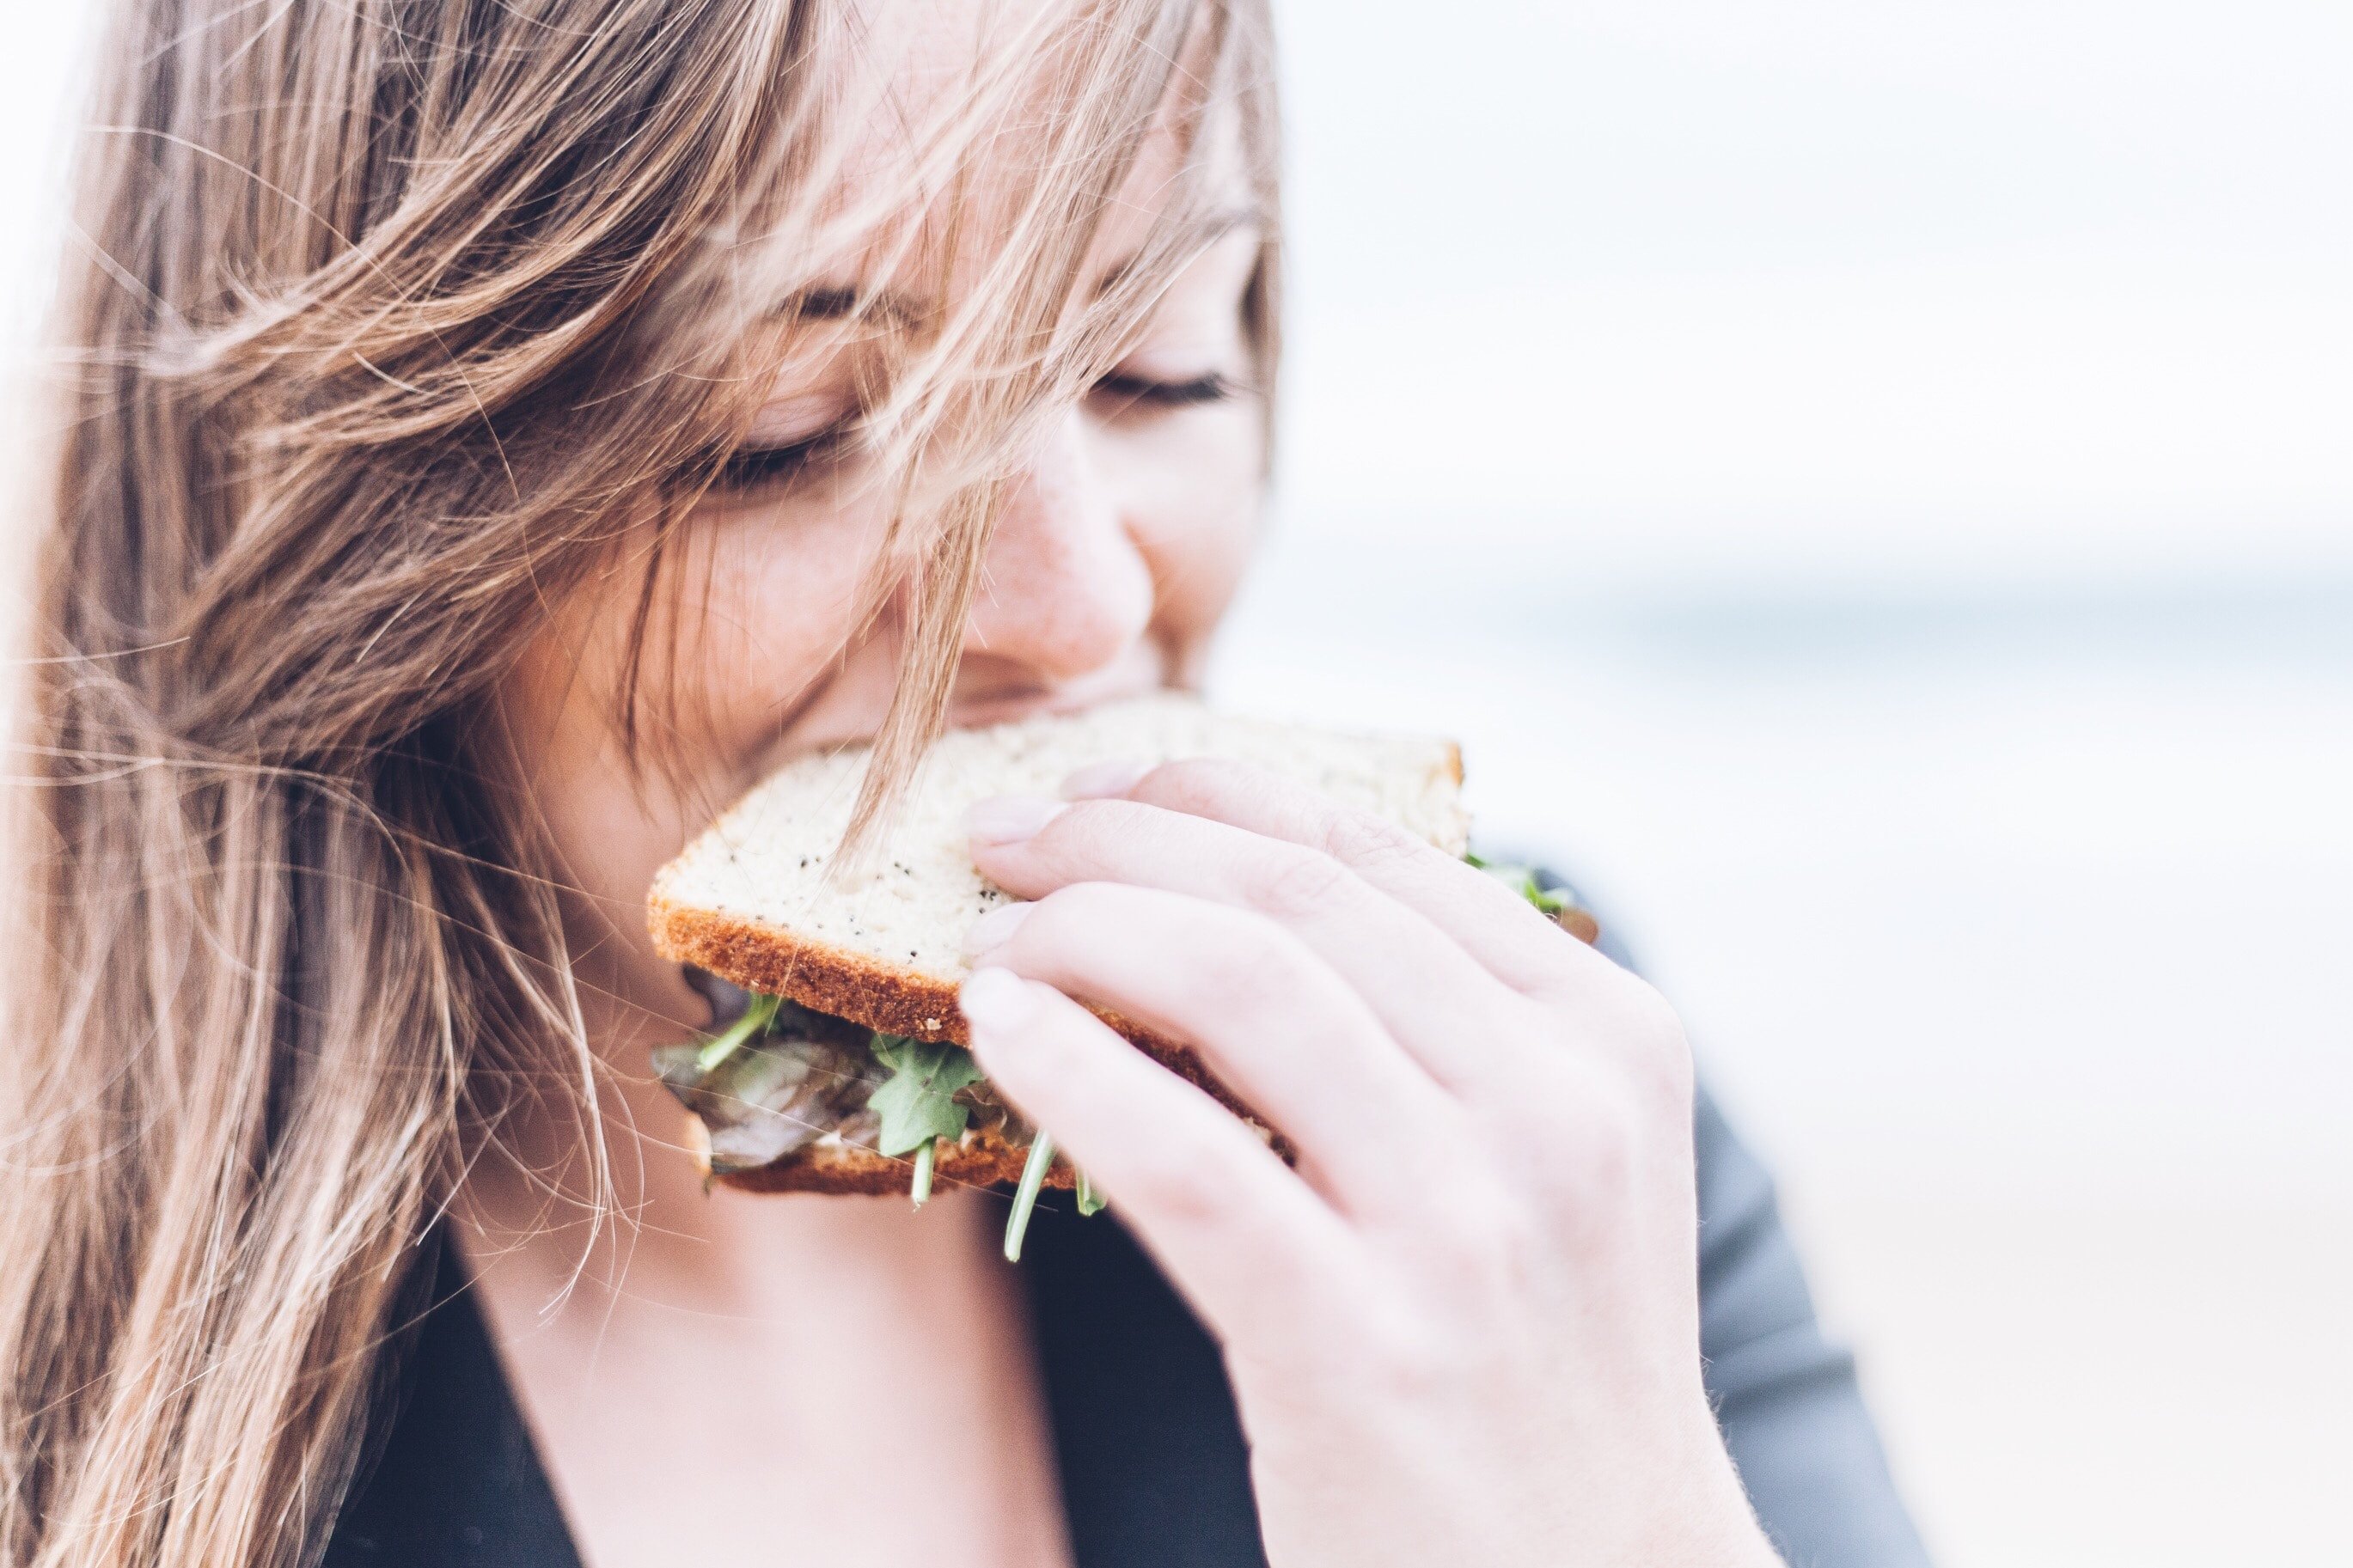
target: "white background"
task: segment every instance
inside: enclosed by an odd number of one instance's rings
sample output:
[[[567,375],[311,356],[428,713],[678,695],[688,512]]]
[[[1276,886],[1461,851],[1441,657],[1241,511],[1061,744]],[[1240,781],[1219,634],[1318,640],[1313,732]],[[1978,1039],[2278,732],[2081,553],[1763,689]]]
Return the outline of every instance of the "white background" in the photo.
[[[1778,1166],[1830,1318],[1855,1342],[1896,1463],[1940,1560],[1959,1566],[2348,1562],[2340,1498],[2353,1455],[2353,8],[2333,5],[1971,0],[1967,4],[1283,0],[1297,268],[1282,530],[1224,653],[1223,693],[1238,704],[1459,733],[1489,841],[1539,851],[1581,879],[1685,1013],[1729,1110]]]
[[[1520,4],[1280,0],[1293,131],[1293,330],[1280,529],[1225,647],[1219,685],[1235,706],[1461,735],[1487,841],[1543,855],[1579,878],[1684,1010],[1731,1111],[1778,1163],[1830,1318],[1856,1342],[1900,1471],[1942,1561],[1957,1566],[2347,1562],[2337,1505],[2353,1453],[2353,8],[2280,0]],[[0,75],[5,305],[21,332],[55,251],[53,130],[72,76],[72,26],[44,6],[15,15]]]

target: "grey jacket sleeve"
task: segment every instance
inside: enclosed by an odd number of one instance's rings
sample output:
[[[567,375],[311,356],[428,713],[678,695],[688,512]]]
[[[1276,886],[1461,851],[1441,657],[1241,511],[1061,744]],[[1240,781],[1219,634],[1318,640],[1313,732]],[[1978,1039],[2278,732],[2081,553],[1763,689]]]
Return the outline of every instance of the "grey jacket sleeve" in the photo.
[[[1763,1524],[1791,1568],[1922,1568],[1929,1560],[1894,1487],[1876,1431],[1862,1401],[1851,1353],[1823,1336],[1794,1247],[1779,1216],[1771,1180],[1756,1157],[1739,1142],[1703,1088],[1695,1110],[1701,1236],[1702,1344],[1708,1388],[1730,1451]]]

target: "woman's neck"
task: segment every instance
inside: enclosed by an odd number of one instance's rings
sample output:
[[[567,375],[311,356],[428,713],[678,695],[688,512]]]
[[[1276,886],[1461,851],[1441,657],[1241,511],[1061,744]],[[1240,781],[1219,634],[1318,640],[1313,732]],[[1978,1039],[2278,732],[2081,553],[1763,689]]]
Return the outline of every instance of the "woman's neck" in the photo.
[[[610,1155],[610,1213],[597,1212],[595,1173],[575,1116],[556,1110],[501,1121],[502,1152],[480,1161],[457,1213],[461,1245],[521,1398],[590,1561],[757,1560],[773,1552],[782,1517],[795,1543],[871,1552],[894,1520],[917,1531],[938,1528],[1007,1563],[1066,1562],[1058,1485],[1018,1277],[996,1252],[1001,1206],[984,1194],[944,1193],[919,1215],[902,1201],[709,1193],[680,1141],[683,1112],[641,1065],[655,1036],[643,1026],[607,1018],[597,1115]],[[665,1499],[733,1494],[776,1500],[750,1521],[683,1521]],[[951,1455],[923,1444],[920,1489],[874,1455],[923,1430],[958,1432]],[[807,1541],[839,1525],[843,1542]]]

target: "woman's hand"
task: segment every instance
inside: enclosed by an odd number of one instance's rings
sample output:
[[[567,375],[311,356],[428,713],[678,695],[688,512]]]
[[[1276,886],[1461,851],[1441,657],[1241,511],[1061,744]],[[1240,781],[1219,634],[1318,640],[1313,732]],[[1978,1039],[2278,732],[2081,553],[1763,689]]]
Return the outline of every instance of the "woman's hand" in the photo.
[[[1069,793],[1114,798],[986,802],[973,816],[973,855],[986,874],[1030,902],[995,910],[974,929],[976,971],[963,994],[975,1051],[993,1081],[1060,1142],[1113,1203],[1221,1340],[1247,1434],[1267,1550],[1274,1567],[1773,1563],[1725,1450],[1702,1386],[1690,1058],[1678,1020],[1656,993],[1552,924],[1501,883],[1388,824],[1253,769],[1207,761],[1082,774]],[[1186,1042],[1296,1145],[1295,1173],[1210,1098],[1132,1049],[1071,996]]]

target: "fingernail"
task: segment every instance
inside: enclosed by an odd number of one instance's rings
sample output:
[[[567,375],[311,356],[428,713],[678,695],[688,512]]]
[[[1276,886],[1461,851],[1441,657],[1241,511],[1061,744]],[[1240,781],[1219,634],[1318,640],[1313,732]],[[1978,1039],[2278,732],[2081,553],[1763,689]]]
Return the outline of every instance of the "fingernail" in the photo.
[[[1059,792],[1066,801],[1125,797],[1152,769],[1154,763],[1115,759],[1100,762],[1078,768],[1063,780]]]
[[[998,967],[980,968],[965,980],[958,994],[961,1010],[976,1033],[1000,1038],[1018,1033],[1035,1012],[1036,1003],[1027,984],[1010,971]]]
[[[977,956],[1003,944],[1028,916],[1032,906],[1026,902],[1013,902],[999,905],[976,919],[965,932],[963,946],[966,956]]]
[[[1066,807],[1061,802],[1029,796],[1000,796],[983,800],[971,806],[966,818],[967,834],[972,841],[990,845],[1013,844],[1032,837]]]

